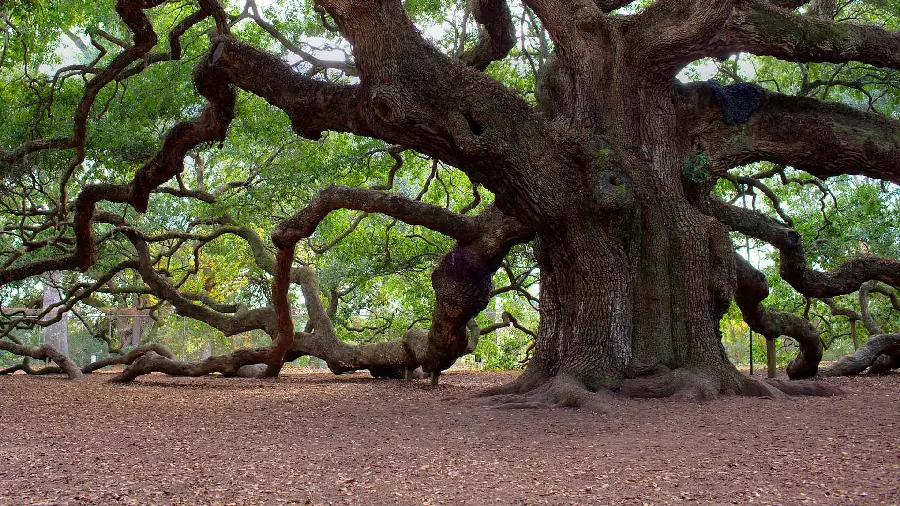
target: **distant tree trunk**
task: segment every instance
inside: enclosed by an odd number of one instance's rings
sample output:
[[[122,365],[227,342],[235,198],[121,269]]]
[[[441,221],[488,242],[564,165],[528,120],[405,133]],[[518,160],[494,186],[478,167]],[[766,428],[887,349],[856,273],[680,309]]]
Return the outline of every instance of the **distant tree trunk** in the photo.
[[[854,351],[857,351],[859,347],[858,344],[858,338],[856,328],[856,320],[851,318],[850,323],[850,332],[854,349]]]
[[[211,341],[206,340],[203,344],[201,351],[201,360],[204,360],[212,356],[212,345]]]
[[[140,310],[142,299],[141,294],[136,294],[134,300],[134,314],[132,324],[132,329],[130,342],[132,346],[140,346],[142,341],[143,329],[145,322],[144,316]]]
[[[67,328],[68,312],[63,312],[59,321],[44,327],[43,333],[44,343],[51,346],[64,355],[69,355]],[[43,306],[45,309],[61,301],[61,295],[58,288],[61,278],[59,271],[52,271],[44,280]],[[45,319],[50,320],[54,319],[60,314],[61,308],[52,309],[47,315]]]
[[[123,349],[131,344],[131,334],[133,330],[128,319],[131,310],[128,306],[127,298],[123,296],[116,296],[117,307],[117,311],[115,314],[115,328],[120,349]]]

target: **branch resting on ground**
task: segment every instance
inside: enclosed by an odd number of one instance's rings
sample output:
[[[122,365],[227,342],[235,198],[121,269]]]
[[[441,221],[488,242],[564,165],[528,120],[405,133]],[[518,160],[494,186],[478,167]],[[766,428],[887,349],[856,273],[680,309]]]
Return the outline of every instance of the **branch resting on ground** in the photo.
[[[878,334],[870,337],[867,342],[852,355],[843,358],[824,371],[824,376],[846,376],[860,374],[875,363],[880,356],[887,355],[892,362],[893,368],[900,367],[900,334]]]

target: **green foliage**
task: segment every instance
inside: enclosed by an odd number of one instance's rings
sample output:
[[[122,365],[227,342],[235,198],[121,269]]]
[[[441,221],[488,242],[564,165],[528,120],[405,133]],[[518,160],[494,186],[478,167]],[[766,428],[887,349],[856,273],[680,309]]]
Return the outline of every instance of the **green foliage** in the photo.
[[[517,369],[522,367],[521,361],[525,358],[524,351],[530,340],[530,336],[515,330],[510,331],[498,332],[498,336],[494,338],[485,337],[481,339],[474,353],[475,362],[485,369],[490,370],[508,370]]]
[[[241,91],[227,141],[222,146],[206,146],[194,153],[203,166],[190,157],[180,180],[166,183],[167,189],[227,187],[213,204],[160,192],[152,195],[146,216],[119,205],[101,204],[101,209],[122,215],[145,235],[186,230],[196,222],[228,219],[233,226],[250,228],[263,239],[268,254],[274,250],[268,237],[278,221],[302,209],[328,184],[367,187],[385,185],[394,160],[382,141],[328,131],[318,143],[297,138],[286,115],[261,99]],[[347,211],[332,213],[298,249],[298,258],[318,271],[323,299],[340,298],[333,319],[340,338],[353,342],[373,342],[397,338],[412,326],[427,326],[435,302],[429,273],[453,242],[438,233],[380,216]],[[5,149],[30,139],[70,135],[73,110],[81,99],[86,79],[62,68],[72,65],[108,65],[123,49],[96,34],[100,32],[128,41],[131,35],[114,11],[115,1],[7,0],[3,7],[15,29],[0,66],[0,143]],[[87,125],[86,162],[74,172],[68,197],[89,182],[125,183],[159,149],[161,137],[176,123],[195,117],[205,104],[192,85],[191,74],[208,45],[209,19],[191,28],[182,38],[183,59],[152,64],[133,77],[106,86],[97,97]],[[773,177],[766,180],[792,217],[814,268],[833,269],[865,248],[868,254],[894,256],[900,248],[900,191],[896,186],[856,177],[832,177],[825,194],[807,173],[788,168],[789,182]],[[745,79],[776,91],[813,97],[897,116],[900,105],[896,73],[861,64],[791,63],[768,57],[738,55],[726,61],[701,59],[681,75],[696,81],[714,76],[724,83]],[[154,253],[166,257],[155,266],[180,282],[181,290],[207,292],[215,301],[260,306],[270,303],[272,278],[252,260],[254,253],[245,240],[228,233],[208,242],[167,240],[153,246]],[[406,150],[390,191],[458,211],[473,200],[473,185],[461,171]],[[149,296],[158,323],[146,338],[173,348],[184,359],[196,359],[207,342],[216,353],[269,343],[261,331],[227,338],[210,326],[176,315],[171,307]],[[260,13],[293,44],[319,55],[350,52],[349,43],[325,24],[311,0],[275,0]],[[492,63],[485,72],[529,101],[535,101],[535,70],[553,49],[537,21],[523,15],[518,42],[507,59]],[[444,0],[407,0],[403,7],[440,51],[456,55],[475,44],[478,32],[470,17],[463,37],[463,4]],[[11,167],[0,167],[3,188],[27,192],[27,205],[49,210],[60,197],[59,180],[71,159],[71,152],[48,151],[29,156],[27,178]],[[522,289],[499,293],[492,302],[493,316],[479,315],[478,323],[487,327],[505,309],[528,328],[537,329],[537,273],[530,244],[515,248],[506,260],[514,277],[523,276]],[[508,328],[483,336],[475,353],[481,366],[492,369],[518,368],[531,337],[517,329]],[[772,309],[802,313],[805,301],[779,278],[777,253],[753,241],[748,255],[768,276],[772,292],[764,303]],[[95,233],[111,235],[98,246],[97,261],[86,273],[69,273],[70,281],[93,282],[121,261],[135,256],[132,246],[108,225],[95,224]],[[826,360],[848,351],[848,324],[816,300],[809,309],[827,347]],[[899,2],[872,0],[842,4],[844,17],[900,29]],[[237,38],[275,52],[304,72],[313,70],[257,24],[245,20],[232,27]],[[175,1],[148,11],[162,39],[153,52],[168,52],[166,32],[198,7],[195,2]],[[138,277],[127,268],[77,310],[97,324],[95,307],[121,307],[113,291],[138,284]],[[735,361],[746,363],[748,330],[734,307],[723,320],[723,342]],[[107,348],[79,319],[70,320],[72,350],[78,362]],[[34,306],[42,285],[34,279],[0,288],[3,304]],[[741,200],[775,218],[775,206],[756,191],[742,199],[732,183],[720,179],[713,191],[726,200]],[[697,184],[710,181],[709,156],[700,150],[680,166],[685,181]],[[900,314],[879,294],[871,299],[871,313],[888,331],[900,329]],[[354,77],[330,69],[315,76],[331,82],[353,82]],[[0,252],[23,248],[21,239],[0,233]],[[64,224],[42,230],[32,238],[37,241],[72,231]],[[306,324],[303,297],[295,289],[296,327]],[[789,339],[779,340],[779,364],[796,354]],[[639,12],[654,2],[641,0],[616,13],[623,15]],[[769,164],[755,164],[732,172],[745,176],[771,168]],[[820,40],[843,36],[838,30],[799,35]],[[52,257],[58,250],[42,249],[27,253],[28,260]],[[469,214],[478,212],[494,200],[487,190],[480,189],[482,200]],[[501,270],[492,278],[497,288],[511,284],[510,276]],[[753,357],[764,364],[765,342],[756,338]],[[835,299],[842,306],[856,307],[855,294]],[[191,230],[210,235],[217,226],[200,224]],[[243,8],[243,2],[231,2],[226,8],[234,16]],[[91,35],[106,49],[103,55],[87,40]],[[36,331],[24,329],[22,338],[40,339]],[[609,157],[609,149],[597,149],[595,158]],[[86,45],[83,51],[70,40],[73,35]],[[522,16],[521,6],[512,6],[514,16]],[[744,238],[735,236],[736,245],[744,249]]]
[[[708,156],[702,152],[698,152],[693,159],[685,159],[682,163],[682,173],[685,179],[692,183],[698,184],[710,179],[710,174],[708,170],[709,160]]]

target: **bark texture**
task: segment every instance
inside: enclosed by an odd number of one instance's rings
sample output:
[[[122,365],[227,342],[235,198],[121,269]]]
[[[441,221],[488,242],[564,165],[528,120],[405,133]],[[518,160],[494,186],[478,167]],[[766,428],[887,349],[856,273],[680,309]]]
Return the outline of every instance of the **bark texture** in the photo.
[[[871,366],[877,372],[883,372],[900,366],[900,334],[881,334],[871,336],[866,343],[853,354],[842,359],[824,371],[825,376],[844,376],[860,374]],[[884,356],[885,363],[875,367],[876,361]]]
[[[323,358],[336,373],[364,368],[382,376],[419,366],[434,379],[472,346],[467,324],[489,302],[491,277],[513,245],[533,240],[541,275],[541,320],[528,368],[519,380],[499,390],[507,406],[603,404],[604,393],[705,399],[724,393],[776,396],[785,393],[828,393],[815,383],[759,382],[742,377],[727,360],[719,334],[720,319],[735,298],[750,326],[770,339],[786,334],[800,342],[801,352],[788,369],[792,378],[815,377],[823,349],[816,330],[804,319],[766,310],[767,280],[736,256],[728,234],[732,230],[769,242],[780,252],[780,276],[806,297],[828,298],[853,292],[873,280],[900,287],[900,260],[868,256],[848,260],[829,273],[809,266],[801,237],[788,223],[717,200],[710,191],[736,165],[763,160],[800,167],[819,177],[848,173],[900,182],[900,123],[895,119],[807,98],[783,96],[745,83],[727,87],[715,82],[677,84],[676,75],[691,60],[743,51],[799,62],[858,62],[900,70],[900,35],[882,28],[833,21],[834,3],[816,2],[804,15],[794,11],[803,1],[660,0],[632,14],[609,14],[629,1],[525,0],[554,43],[553,55],[538,75],[536,108],[482,71],[512,49],[517,32],[505,0],[475,0],[467,6],[480,28],[476,44],[448,56],[425,39],[399,0],[315,0],[353,50],[353,84],[336,84],[298,73],[287,61],[232,36],[227,15],[217,0],[205,0],[170,33],[172,58],[179,56],[178,37],[192,25],[212,17],[209,51],[198,60],[193,82],[207,103],[195,119],[176,124],[165,136],[158,152],[126,184],[87,184],[71,204],[74,247],[66,256],[15,265],[0,271],[0,285],[47,271],[90,267],[96,249],[93,222],[111,223],[130,240],[137,254],[133,267],[154,295],[171,303],[180,314],[201,320],[229,335],[260,328],[274,338],[271,346],[185,363],[152,351],[140,354],[119,378],[125,382],[152,371],[191,376],[209,374],[278,376],[285,360],[307,353]],[[224,141],[234,116],[237,89],[256,94],[287,115],[296,134],[313,140],[330,130],[377,138],[454,165],[495,195],[495,203],[476,216],[463,215],[378,188],[327,187],[271,234],[277,254],[271,254],[254,231],[224,223],[219,230],[247,240],[257,264],[273,276],[272,307],[251,308],[184,293],[157,270],[149,238],[118,217],[96,210],[99,202],[125,203],[144,213],[151,193],[184,170],[184,157],[199,145]],[[414,329],[392,343],[355,347],[339,342],[322,301],[314,271],[295,264],[295,249],[337,208],[379,213],[445,234],[457,241],[435,266],[431,277],[436,299],[429,329]],[[150,64],[158,37],[145,11],[163,2],[118,0],[117,11],[135,40],[86,86],[71,139],[35,141],[1,154],[13,162],[33,150],[72,148],[77,152],[65,181],[84,159],[85,121],[98,92],[141,59]],[[301,286],[311,321],[305,332],[295,332],[288,295],[293,284]],[[216,195],[201,188],[189,195],[214,203]],[[278,30],[260,19],[254,7],[252,17],[270,34]]]

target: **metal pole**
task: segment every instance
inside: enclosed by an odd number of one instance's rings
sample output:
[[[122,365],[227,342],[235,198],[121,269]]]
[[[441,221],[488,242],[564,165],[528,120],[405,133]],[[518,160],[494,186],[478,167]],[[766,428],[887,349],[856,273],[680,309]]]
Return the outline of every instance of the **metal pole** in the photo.
[[[775,378],[776,374],[776,357],[775,342],[776,336],[770,339],[766,335],[766,341],[767,369],[768,378]],[[751,205],[752,210],[755,211],[755,197]],[[748,263],[749,261],[749,238],[746,236],[748,247]],[[757,262],[756,269],[760,271],[759,264],[759,258],[757,255]]]
[[[749,329],[749,374],[752,376],[754,373],[753,350],[753,335],[754,333],[752,329]],[[750,257],[750,253],[751,253],[749,236],[745,235],[745,247],[747,254],[747,261],[752,265]],[[746,201],[746,191],[742,189],[742,204],[745,209],[747,208]]]

